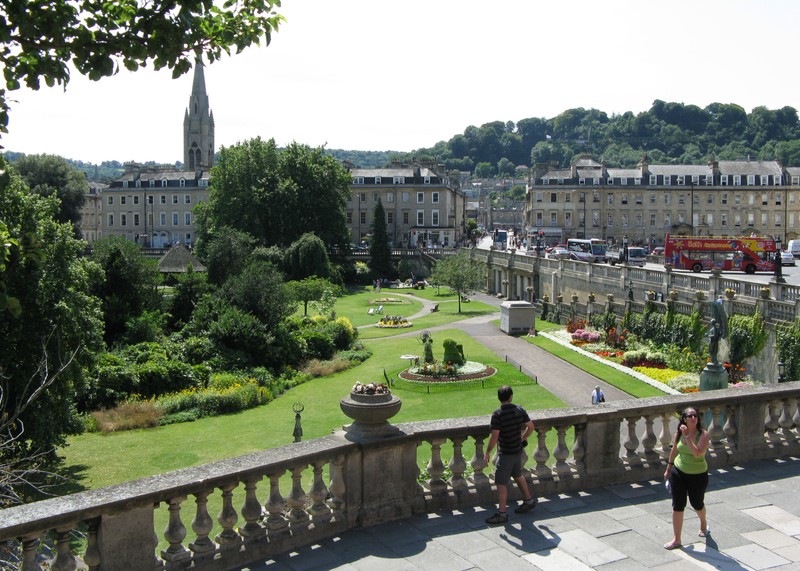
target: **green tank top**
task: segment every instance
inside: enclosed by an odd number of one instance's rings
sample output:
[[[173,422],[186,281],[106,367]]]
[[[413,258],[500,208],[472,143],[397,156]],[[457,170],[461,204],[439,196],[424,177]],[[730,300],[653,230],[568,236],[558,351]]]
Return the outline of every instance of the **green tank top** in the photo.
[[[684,442],[682,437],[677,444],[678,454],[675,460],[675,467],[685,474],[700,474],[708,471],[705,455],[701,457],[695,457],[688,446]],[[696,433],[695,443],[700,440],[700,432]]]

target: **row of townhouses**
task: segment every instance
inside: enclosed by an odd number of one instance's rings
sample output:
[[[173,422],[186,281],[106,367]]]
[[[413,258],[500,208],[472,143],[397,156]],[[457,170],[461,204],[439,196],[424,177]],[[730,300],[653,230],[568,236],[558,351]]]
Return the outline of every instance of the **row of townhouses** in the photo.
[[[796,238],[800,212],[800,167],[783,167],[778,161],[714,161],[705,165],[653,165],[645,156],[635,168],[611,168],[584,155],[568,168],[540,165],[533,168],[527,188],[524,224],[529,232],[543,232],[549,242],[575,237],[620,240],[626,235],[635,243],[662,244],[665,233],[698,235],[731,236],[750,234],[771,235],[784,241]]]
[[[635,168],[610,168],[586,155],[567,168],[537,164],[529,173],[525,203],[490,205],[488,198],[463,191],[465,177],[432,162],[398,163],[384,169],[362,169],[346,163],[352,177],[346,215],[354,245],[368,241],[374,220],[375,206],[381,200],[392,245],[407,247],[454,245],[465,239],[466,220],[473,218],[489,230],[494,226],[517,228],[532,233],[542,232],[551,244],[573,237],[620,240],[626,235],[632,243],[662,244],[665,233],[730,236],[754,233],[775,236],[787,241],[798,237],[797,226],[800,213],[800,167],[784,167],[775,161],[717,161],[704,165],[654,165],[645,156]],[[178,242],[191,245],[196,241],[195,206],[207,199],[214,156],[214,117],[209,105],[202,63],[195,66],[191,95],[183,117],[184,170],[127,164],[125,173],[109,184],[91,184],[82,216],[82,234],[89,243],[106,236],[120,236],[146,247],[159,248]]]

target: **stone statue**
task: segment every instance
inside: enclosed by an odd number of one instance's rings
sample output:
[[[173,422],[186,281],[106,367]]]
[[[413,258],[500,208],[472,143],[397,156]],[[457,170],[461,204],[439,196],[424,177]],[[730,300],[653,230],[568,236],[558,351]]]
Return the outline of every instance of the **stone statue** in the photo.
[[[728,335],[728,321],[724,306],[724,302],[721,298],[717,300],[709,302],[709,305],[712,317],[709,329],[709,348],[710,362],[715,365],[719,365],[719,343],[720,339],[727,339]]]

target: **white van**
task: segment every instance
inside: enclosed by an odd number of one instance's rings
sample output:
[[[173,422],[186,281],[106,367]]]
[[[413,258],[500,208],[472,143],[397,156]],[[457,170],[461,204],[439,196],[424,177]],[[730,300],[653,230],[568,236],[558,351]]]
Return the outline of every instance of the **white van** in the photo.
[[[800,240],[795,239],[789,241],[787,246],[786,251],[790,252],[796,259],[800,258]]]

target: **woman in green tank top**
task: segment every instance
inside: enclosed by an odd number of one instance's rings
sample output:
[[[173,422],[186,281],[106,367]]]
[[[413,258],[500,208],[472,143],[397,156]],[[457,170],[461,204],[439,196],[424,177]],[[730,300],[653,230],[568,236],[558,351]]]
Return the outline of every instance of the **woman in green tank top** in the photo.
[[[669,550],[681,547],[681,536],[687,499],[698,515],[700,524],[699,537],[707,537],[709,530],[707,526],[704,496],[708,483],[708,467],[705,457],[709,442],[709,435],[702,425],[702,421],[696,409],[689,407],[681,413],[679,424],[664,475],[672,494],[672,502],[673,512],[672,519],[674,536],[672,540],[663,546]]]

